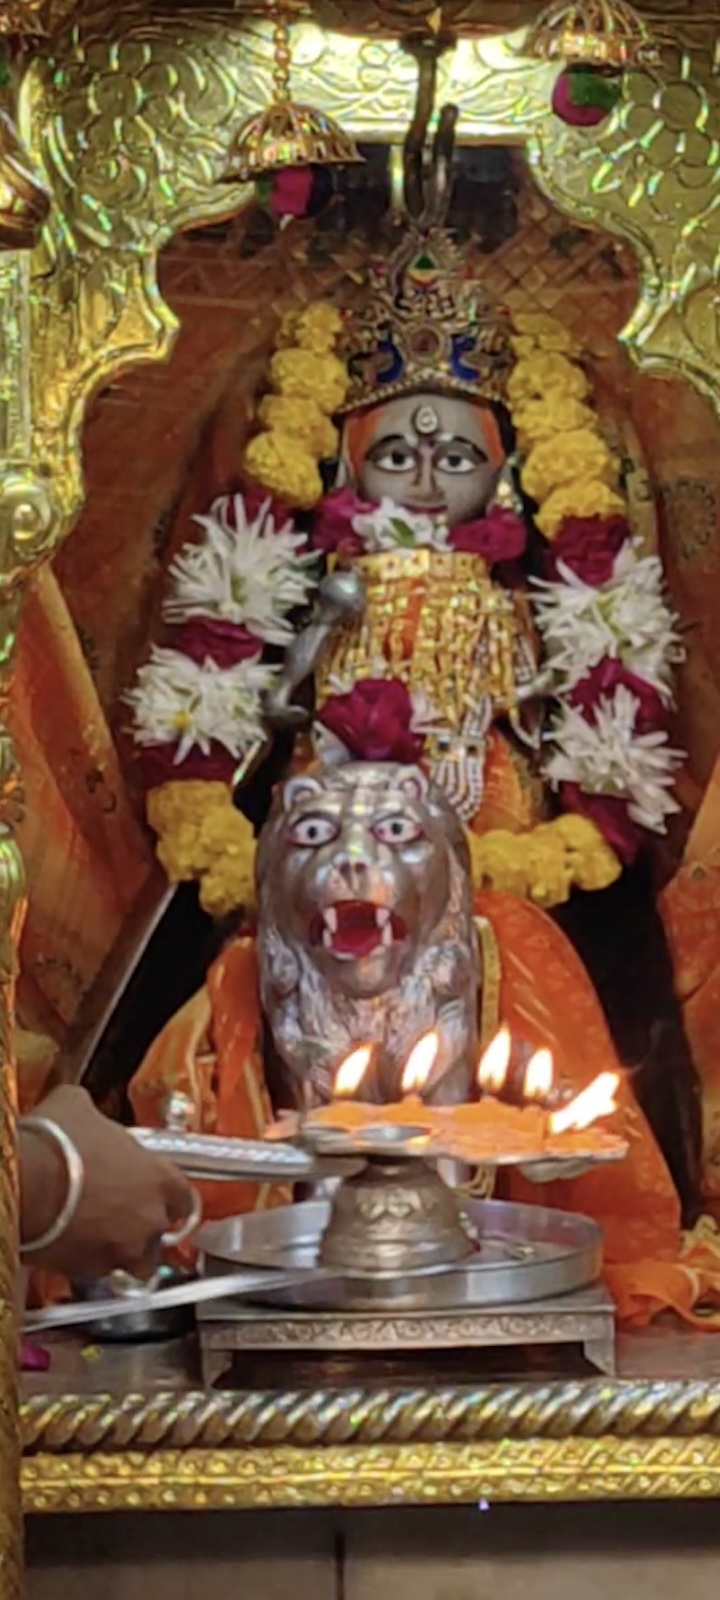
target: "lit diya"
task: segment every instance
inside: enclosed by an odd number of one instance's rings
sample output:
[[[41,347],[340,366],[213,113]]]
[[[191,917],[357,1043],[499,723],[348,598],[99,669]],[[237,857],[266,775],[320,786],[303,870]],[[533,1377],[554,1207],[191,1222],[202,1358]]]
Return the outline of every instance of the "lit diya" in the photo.
[[[446,1106],[428,1105],[422,1095],[432,1076],[441,1041],[436,1030],[423,1036],[411,1050],[401,1079],[402,1100],[383,1104],[367,1104],[357,1097],[374,1056],[374,1046],[360,1044],[340,1065],[335,1077],[332,1103],[300,1115],[285,1116],[267,1132],[270,1138],[299,1137],[318,1146],[333,1142],[369,1152],[394,1147],[399,1154],[452,1158],[471,1166],[529,1165],[550,1160],[560,1162],[619,1160],[627,1151],[627,1142],[596,1124],[615,1111],[619,1076],[610,1072],[600,1074],[589,1086],[563,1105],[554,1085],[554,1062],[549,1049],[539,1049],[527,1061],[520,1094],[511,1101],[502,1098],[508,1082],[513,1045],[509,1031],[502,1027],[483,1054],[477,1072],[479,1100]]]

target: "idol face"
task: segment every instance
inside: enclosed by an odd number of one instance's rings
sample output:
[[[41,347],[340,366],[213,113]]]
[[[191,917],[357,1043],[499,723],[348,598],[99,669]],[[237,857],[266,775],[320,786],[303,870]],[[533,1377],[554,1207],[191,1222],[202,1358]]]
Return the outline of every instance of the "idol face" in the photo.
[[[496,445],[485,430],[483,409],[466,399],[429,393],[397,398],[377,408],[364,459],[358,469],[358,490],[363,498],[376,503],[387,498],[404,508],[442,517],[451,527],[483,515],[491,500],[500,472]]]

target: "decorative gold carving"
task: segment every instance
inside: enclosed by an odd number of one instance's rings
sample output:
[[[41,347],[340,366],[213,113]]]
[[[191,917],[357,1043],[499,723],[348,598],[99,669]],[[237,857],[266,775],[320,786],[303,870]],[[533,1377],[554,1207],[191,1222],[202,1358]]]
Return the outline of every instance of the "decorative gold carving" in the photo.
[[[552,118],[531,141],[530,155],[535,177],[556,206],[590,226],[599,225],[633,243],[643,271],[638,305],[622,337],[637,365],[647,371],[664,370],[688,378],[717,405],[720,391],[720,326],[717,302],[720,223],[717,200],[720,171],[720,70],[714,49],[714,35],[708,34],[705,49],[691,52],[678,46],[666,53],[661,65],[628,74],[623,101],[596,146]]]
[[[579,1379],[568,1382],[485,1384],[471,1388],[452,1385],[434,1388],[271,1390],[238,1394],[201,1392],[47,1397],[34,1395],[21,1408],[25,1457],[84,1457],[138,1456],[155,1451],[260,1451],[276,1446],[313,1448],[376,1444],[399,1445],[498,1444],[546,1440],[576,1445],[581,1441],[620,1439],[635,1442],[669,1439],[720,1442],[720,1387],[713,1381]]]
[[[246,19],[248,10],[156,11],[149,0],[114,6],[92,0],[71,32],[57,33],[73,13],[72,0],[52,0],[41,12],[55,32],[54,57],[32,65],[24,86],[19,127],[52,186],[55,207],[34,260],[33,302],[19,257],[0,258],[2,361],[0,365],[0,633],[0,716],[23,579],[68,530],[81,502],[80,441],[87,397],[129,363],[166,358],[176,321],[157,291],[156,255],[172,233],[239,209],[248,192],[221,184],[233,135],[248,112],[270,93],[271,35]],[[28,1511],[473,1500],[483,1495],[504,1498],[696,1497],[720,1493],[720,1402],[715,1384],[582,1384],[392,1394],[196,1395],[30,1401],[23,1414],[27,1449],[22,1483]],[[440,64],[440,95],[460,106],[462,138],[527,144],[535,176],[552,203],[581,224],[608,230],[633,244],[642,265],[642,295],[624,337],[638,365],[687,376],[715,400],[720,389],[717,300],[720,223],[717,194],[720,135],[714,20],[700,0],[681,9],[658,0],[640,10],[658,35],[678,39],[660,69],[629,75],[620,107],[598,135],[568,130],[548,110],[553,70],[522,57],[522,34],[463,40]],[[390,39],[325,35],[316,24],[302,24],[295,39],[295,91],[341,121],[356,138],[394,141],[405,130],[414,95],[414,64]],[[15,1251],[12,1074],[4,1070],[0,1089],[0,1600],[14,1598],[20,1584],[12,1304]],[[12,751],[0,728],[0,1046],[9,1061],[13,969],[23,897],[21,866],[10,830],[20,795]],[[353,0],[352,27],[388,34],[428,19],[432,0]],[[445,19],[461,30],[484,27],[486,0],[446,0]],[[348,7],[317,0],[316,17],[346,27]],[[507,0],[504,27],[525,26],[530,6]],[[26,379],[32,353],[32,399]]]
[[[14,751],[4,721],[23,576],[34,562],[41,522],[51,515],[49,495],[30,463],[28,372],[29,349],[27,260],[16,253],[0,256],[0,1064],[0,1394],[0,1600],[14,1600],[21,1592],[22,1533],[19,1488],[20,1455],[17,1384],[17,1331],[14,1308],[17,1277],[17,1179],[15,1146],[16,1088],[12,1048],[14,993],[17,952],[25,905],[22,861],[12,831],[22,809],[22,795]]]
[[[89,393],[127,364],[168,356],[176,320],[157,292],[156,255],[171,233],[239,208],[250,191],[222,184],[233,136],[250,111],[271,93],[272,39],[269,28],[222,13],[183,12],[151,25],[142,10],[123,10],[122,32],[98,0],[75,31],[55,45],[55,58],[35,63],[25,85],[23,129],[55,192],[56,210],[37,254],[33,311],[33,458],[52,471],[63,510],[54,537],[70,526],[81,501],[80,435]],[[583,223],[616,232],[635,246],[643,266],[642,297],[624,337],[639,365],[683,374],[714,396],[720,386],[720,360],[715,302],[720,215],[715,205],[718,151],[713,33],[703,32],[696,56],[677,49],[661,68],[629,75],[624,102],[598,137],[564,127],[548,109],[554,69],[522,57],[523,34],[461,41],[439,64],[439,95],[459,105],[461,138],[527,141],[536,177],[555,206]],[[311,23],[296,29],[294,91],[340,121],[355,138],[394,140],[404,131],[413,101],[415,65],[395,41],[325,34]]]
[[[476,1503],[481,1499],[513,1501],[664,1499],[716,1497],[720,1491],[720,1440],[706,1436],[699,1439],[672,1438],[560,1440],[534,1439],[522,1444],[508,1438],[499,1443],[333,1446],[324,1449],[277,1447],[241,1451],[158,1450],[149,1454],[37,1456],[23,1462],[23,1493],[26,1512],[237,1509],[300,1506]]]

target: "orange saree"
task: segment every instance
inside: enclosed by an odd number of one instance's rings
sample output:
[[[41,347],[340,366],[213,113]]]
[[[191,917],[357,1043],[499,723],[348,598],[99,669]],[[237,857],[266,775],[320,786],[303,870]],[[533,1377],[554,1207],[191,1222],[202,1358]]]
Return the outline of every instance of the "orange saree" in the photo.
[[[707,1229],[689,1238],[681,1233],[679,1204],[672,1181],[647,1122],[636,1103],[628,1076],[623,1076],[618,1111],[608,1125],[629,1142],[629,1155],[621,1164],[542,1189],[513,1177],[510,1196],[593,1215],[605,1232],[605,1275],[623,1322],[641,1325],[666,1308],[707,1327],[708,1317],[695,1311],[700,1304],[720,1304],[720,1249]],[[131,1086],[131,1099],[138,1122],[156,1126],[162,1119],[162,1103],[172,1089],[183,1089],[200,1108],[203,1132],[260,1137],[271,1116],[259,1048],[260,1018],[253,940],[245,938],[231,943],[211,969],[206,987],[169,1022],[152,1047]],[[560,1076],[578,1091],[603,1069],[620,1070],[606,1023],[590,981],[576,953],[557,926],[533,905],[504,894],[489,892],[478,897],[477,913],[489,926],[498,961],[487,963],[482,1012],[484,1030],[495,1026],[500,1017],[527,1044],[552,1046]],[[220,1218],[287,1200],[282,1189],[240,1184],[205,1188],[206,1216]]]

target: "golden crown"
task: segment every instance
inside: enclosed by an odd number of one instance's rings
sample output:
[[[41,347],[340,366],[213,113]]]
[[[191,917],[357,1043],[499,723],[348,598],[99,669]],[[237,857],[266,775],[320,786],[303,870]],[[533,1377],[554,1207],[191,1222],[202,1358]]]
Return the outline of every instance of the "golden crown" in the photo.
[[[514,361],[509,311],[492,300],[470,269],[447,231],[440,226],[424,231],[416,227],[405,233],[400,245],[389,258],[375,261],[370,268],[369,279],[361,304],[348,315],[341,348],[350,375],[350,388],[344,410],[345,414],[402,395],[426,390],[459,394],[489,401],[503,401]]]

